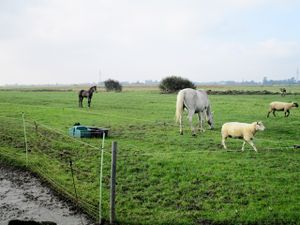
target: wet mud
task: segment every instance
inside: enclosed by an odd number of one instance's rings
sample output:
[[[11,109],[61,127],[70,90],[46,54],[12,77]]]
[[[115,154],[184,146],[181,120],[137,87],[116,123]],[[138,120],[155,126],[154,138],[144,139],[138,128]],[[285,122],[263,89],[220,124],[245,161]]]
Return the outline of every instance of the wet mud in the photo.
[[[74,205],[63,200],[37,178],[30,173],[16,168],[0,165],[0,225],[8,225],[10,220],[21,220],[30,221],[30,220],[39,222],[44,221],[48,221],[53,222],[59,225],[91,225],[93,224],[86,215],[76,212]]]

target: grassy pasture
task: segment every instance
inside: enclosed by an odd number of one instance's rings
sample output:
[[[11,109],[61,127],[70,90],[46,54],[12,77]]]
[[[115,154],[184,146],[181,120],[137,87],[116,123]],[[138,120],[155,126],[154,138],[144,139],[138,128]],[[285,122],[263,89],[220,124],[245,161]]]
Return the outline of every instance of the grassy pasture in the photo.
[[[162,94],[152,89],[126,90],[122,93],[111,93],[101,92],[94,95],[91,109],[78,109],[77,92],[0,91],[0,129],[1,142],[0,153],[1,159],[24,166],[24,142],[21,112],[25,112],[27,123],[30,168],[51,182],[60,184],[72,195],[73,191],[68,163],[61,155],[62,150],[68,150],[74,162],[77,190],[83,206],[92,216],[97,217],[99,177],[99,150],[57,133],[67,134],[67,130],[76,122],[83,124],[110,128],[110,135],[105,143],[103,209],[104,218],[108,220],[110,145],[113,140],[118,141],[117,196],[117,220],[123,224],[300,224],[300,171],[299,167],[300,159],[299,149],[290,148],[296,144],[300,145],[300,109],[292,109],[290,117],[284,118],[282,112],[278,112],[276,119],[272,115],[267,120],[266,116],[269,102],[279,100],[300,102],[300,95],[290,95],[283,97],[275,95],[237,95],[221,96],[215,95],[209,96],[214,113],[215,130],[208,130],[192,138],[187,120],[184,121],[184,135],[179,136],[179,128],[174,121],[176,94]],[[227,144],[229,151],[222,150],[220,143],[220,128],[223,123],[230,121],[252,122],[258,120],[263,121],[266,127],[266,131],[257,133],[254,141],[259,152],[255,153],[248,144],[243,152],[239,151],[243,143],[239,140],[228,139]],[[83,141],[93,146],[100,146],[100,139],[84,139]],[[300,92],[300,87],[293,87],[293,91]]]

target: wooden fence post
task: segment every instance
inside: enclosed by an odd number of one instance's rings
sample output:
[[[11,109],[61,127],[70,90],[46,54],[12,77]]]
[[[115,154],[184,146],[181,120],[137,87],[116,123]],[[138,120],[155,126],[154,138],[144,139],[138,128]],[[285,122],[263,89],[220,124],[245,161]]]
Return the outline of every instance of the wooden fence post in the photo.
[[[112,144],[112,154],[111,171],[111,185],[110,190],[111,188],[110,195],[110,224],[113,224],[115,221],[115,208],[116,190],[116,166],[117,148],[117,142],[113,141]]]

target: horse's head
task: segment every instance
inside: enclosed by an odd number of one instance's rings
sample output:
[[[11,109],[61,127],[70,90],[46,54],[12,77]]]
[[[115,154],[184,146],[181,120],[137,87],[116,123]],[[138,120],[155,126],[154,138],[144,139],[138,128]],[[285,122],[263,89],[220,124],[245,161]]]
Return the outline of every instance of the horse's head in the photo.
[[[96,92],[97,91],[97,87],[96,86],[92,86],[89,90],[91,91],[89,92]]]
[[[213,114],[209,109],[207,112],[207,121],[211,129],[214,129],[214,125]]]

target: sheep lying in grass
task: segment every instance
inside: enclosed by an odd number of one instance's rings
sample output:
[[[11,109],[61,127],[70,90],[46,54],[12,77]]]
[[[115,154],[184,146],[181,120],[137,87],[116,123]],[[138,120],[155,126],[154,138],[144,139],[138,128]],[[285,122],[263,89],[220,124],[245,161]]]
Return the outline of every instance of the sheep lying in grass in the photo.
[[[227,149],[226,144],[225,146],[225,141],[227,137],[235,138],[239,138],[244,140],[241,151],[244,151],[244,146],[247,141],[253,148],[257,153],[257,149],[252,141],[254,136],[257,131],[263,131],[265,128],[262,122],[245,123],[233,122],[229,122],[222,125],[221,133],[222,137],[222,144],[225,149]]]
[[[290,110],[293,107],[298,107],[298,103],[292,102],[293,103],[279,102],[272,102],[271,101],[269,110],[267,116],[268,118],[269,116],[269,115],[272,111],[273,113],[273,115],[276,116],[275,113],[275,111],[284,111],[285,117],[288,117],[290,113],[289,109]]]

